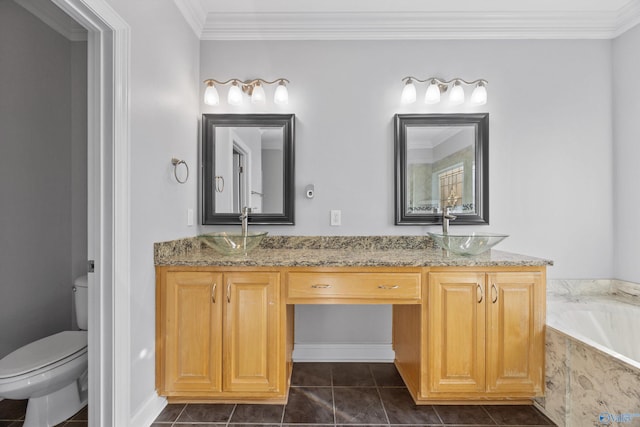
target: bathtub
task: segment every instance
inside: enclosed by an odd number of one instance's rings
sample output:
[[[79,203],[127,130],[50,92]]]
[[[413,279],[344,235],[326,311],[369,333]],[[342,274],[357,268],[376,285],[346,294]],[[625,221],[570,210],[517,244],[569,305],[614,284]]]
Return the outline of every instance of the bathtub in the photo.
[[[547,325],[596,349],[628,364],[636,369],[640,370],[640,306],[630,304],[604,296],[588,298],[579,302],[574,301],[550,300],[547,306]],[[630,339],[632,332],[636,332],[635,339]]]
[[[536,402],[552,420],[561,427],[606,426],[640,426],[640,306],[636,301],[637,297],[624,298],[616,295],[591,295],[581,296],[548,297],[547,308],[546,357],[546,397]]]

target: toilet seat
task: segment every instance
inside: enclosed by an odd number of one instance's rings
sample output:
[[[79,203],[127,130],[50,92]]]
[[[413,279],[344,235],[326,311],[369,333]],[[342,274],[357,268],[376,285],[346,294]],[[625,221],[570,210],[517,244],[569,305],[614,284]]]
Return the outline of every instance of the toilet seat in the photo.
[[[16,350],[0,360],[0,381],[22,376],[58,363],[66,359],[72,359],[87,351],[87,331],[65,331],[46,337],[26,345]]]

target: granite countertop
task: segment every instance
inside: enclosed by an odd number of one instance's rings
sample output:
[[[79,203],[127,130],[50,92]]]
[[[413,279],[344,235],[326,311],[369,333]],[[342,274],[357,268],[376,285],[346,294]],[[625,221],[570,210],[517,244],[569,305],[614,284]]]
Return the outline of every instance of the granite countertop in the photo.
[[[168,242],[156,243],[154,247],[154,260],[156,266],[251,266],[274,267],[402,267],[457,266],[540,266],[553,265],[553,261],[496,250],[489,251],[477,256],[468,256],[446,255],[429,237],[421,236],[267,236],[260,245],[246,256],[224,256],[200,242],[197,238],[182,239]]]

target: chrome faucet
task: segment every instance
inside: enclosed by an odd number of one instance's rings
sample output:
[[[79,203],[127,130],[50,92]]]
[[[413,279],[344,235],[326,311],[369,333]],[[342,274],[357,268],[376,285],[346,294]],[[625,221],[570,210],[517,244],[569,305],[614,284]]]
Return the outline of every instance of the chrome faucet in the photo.
[[[242,209],[242,213],[239,218],[241,220],[242,226],[242,236],[247,236],[248,234],[248,223],[249,215],[251,212],[251,208],[247,207],[243,207]]]
[[[442,218],[443,234],[447,234],[449,231],[449,224],[450,220],[454,220],[458,217],[450,213],[450,207],[445,207],[442,212]]]

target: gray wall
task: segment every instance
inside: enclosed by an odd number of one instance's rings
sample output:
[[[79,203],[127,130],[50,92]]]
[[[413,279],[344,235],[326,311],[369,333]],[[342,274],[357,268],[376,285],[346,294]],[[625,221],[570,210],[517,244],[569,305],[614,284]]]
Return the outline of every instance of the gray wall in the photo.
[[[498,248],[553,259],[556,263],[549,271],[549,278],[608,278],[613,274],[613,241],[610,208],[612,204],[611,41],[593,40],[505,41],[339,41],[201,42],[200,78],[289,78],[290,105],[257,107],[247,102],[241,107],[200,105],[203,113],[286,112],[296,113],[296,226],[284,227],[255,227],[280,235],[351,235],[424,234],[435,227],[394,226],[393,155],[393,117],[395,113],[462,112],[489,111],[490,115],[490,190],[491,225],[482,227],[464,226],[465,230],[495,231],[511,234]],[[348,307],[297,307],[296,343],[365,342],[363,334],[368,342],[389,343],[390,309],[372,306],[356,310]],[[410,106],[400,105],[401,79],[409,74],[422,79],[432,76],[445,78],[488,79],[489,102],[486,106],[446,108],[446,103],[435,107],[418,102]],[[329,226],[329,210],[342,209],[342,227]],[[368,331],[353,327],[356,316],[366,316]],[[315,183],[316,197],[311,200],[304,198],[304,187]],[[226,98],[226,88],[219,91],[222,99]],[[420,87],[419,99],[427,88]],[[205,232],[215,227],[202,227]]]
[[[129,92],[130,98],[131,226],[131,290],[130,334],[131,344],[131,393],[130,412],[132,416],[142,411],[155,393],[155,273],[153,261],[153,243],[196,235],[197,227],[187,227],[187,209],[197,212],[198,140],[199,52],[199,41],[172,0],[109,0],[110,4],[131,28],[131,43]],[[183,159],[188,163],[191,173],[188,183],[181,185],[175,181],[171,157]],[[121,308],[115,307],[117,317]]]
[[[81,272],[86,255],[86,177],[86,143],[82,135],[86,133],[86,68],[86,42],[76,46],[10,0],[0,2],[0,158],[0,357],[34,340],[72,327],[72,279]]]
[[[614,277],[640,283],[640,264],[638,260],[638,242],[640,242],[640,224],[638,216],[640,209],[640,169],[639,165],[640,157],[640,95],[638,80],[640,73],[640,57],[638,53],[640,46],[640,26],[637,26],[615,40],[613,44],[613,93],[614,99],[613,112],[614,134],[614,183],[613,190],[615,204],[603,207],[610,213],[610,219],[615,225],[615,252]]]

